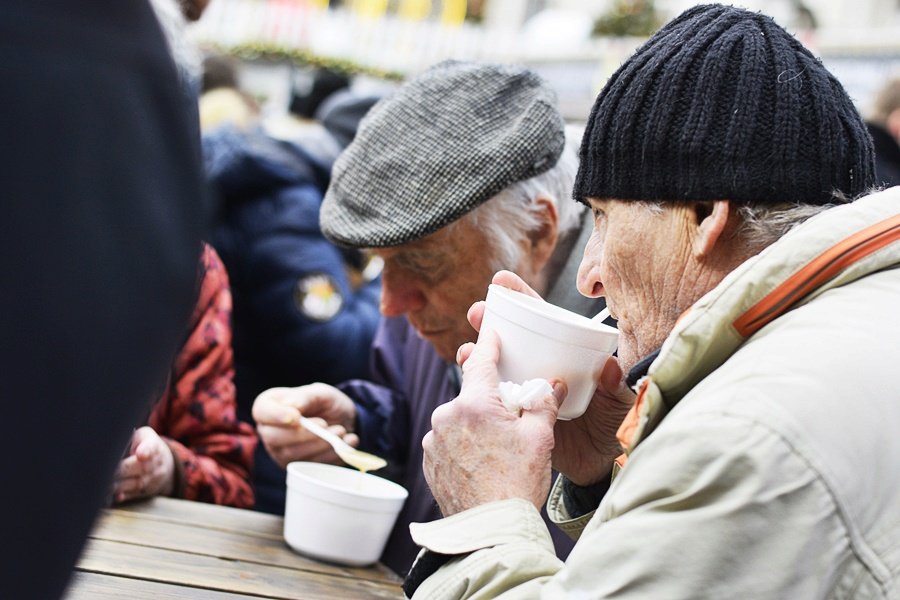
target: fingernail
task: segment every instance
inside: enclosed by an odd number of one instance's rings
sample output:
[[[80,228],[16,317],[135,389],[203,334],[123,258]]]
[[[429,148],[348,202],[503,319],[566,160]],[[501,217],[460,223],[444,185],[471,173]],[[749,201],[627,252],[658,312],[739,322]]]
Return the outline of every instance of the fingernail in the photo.
[[[559,381],[555,381],[552,385],[552,392],[557,402],[561,402],[564,398],[566,391],[565,385]]]

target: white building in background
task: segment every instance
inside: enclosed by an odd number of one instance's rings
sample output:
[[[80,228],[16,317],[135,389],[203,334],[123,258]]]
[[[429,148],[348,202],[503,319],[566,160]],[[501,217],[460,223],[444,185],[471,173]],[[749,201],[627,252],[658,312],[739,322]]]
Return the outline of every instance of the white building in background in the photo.
[[[900,0],[719,0],[770,15],[816,53],[842,82],[860,109],[865,112],[878,88],[889,78],[900,77]],[[517,30],[522,39],[522,57],[556,85],[560,91],[564,110],[570,118],[577,119],[588,110],[590,101],[610,74],[633,48],[638,40],[620,41],[590,39],[590,27],[595,19],[613,7],[615,0],[488,0],[485,10],[485,27]],[[655,5],[662,19],[666,20],[699,3],[695,0],[656,0]]]
[[[270,50],[269,59],[250,61],[242,79],[273,112],[286,110],[291,60],[303,61],[302,56],[324,57],[363,69],[412,75],[445,58],[527,63],[556,87],[565,116],[572,121],[585,121],[595,97],[607,79],[643,40],[636,38],[590,37],[594,20],[613,6],[615,0],[484,0],[483,23],[446,23],[440,14],[446,0],[431,0],[432,14],[416,20],[405,19],[387,8],[375,18],[356,9],[361,6],[397,7],[403,0],[345,0],[340,9],[325,9],[319,0],[214,0],[194,31],[197,41],[245,56],[260,55],[260,47]],[[866,110],[874,93],[888,78],[900,76],[900,0],[719,0],[769,14],[811,48],[840,79],[861,110]],[[691,0],[655,0],[661,19],[666,20],[699,3]],[[301,59],[289,59],[292,53]]]
[[[900,3],[896,0],[732,0],[725,3],[760,11],[773,17],[785,27],[795,26],[797,6],[802,4],[813,13],[821,29],[825,31],[846,31],[851,32],[876,30],[897,32],[900,27]],[[572,11],[594,18],[609,10],[614,4],[614,0],[488,0],[485,9],[485,24],[494,27],[520,27],[530,17],[545,9]],[[656,0],[655,5],[663,16],[671,18],[688,8],[700,3],[694,0]]]

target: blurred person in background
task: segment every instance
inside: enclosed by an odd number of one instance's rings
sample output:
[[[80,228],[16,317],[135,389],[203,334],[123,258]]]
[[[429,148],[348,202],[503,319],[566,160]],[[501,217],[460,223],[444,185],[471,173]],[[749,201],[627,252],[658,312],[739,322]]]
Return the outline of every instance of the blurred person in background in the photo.
[[[314,120],[321,104],[337,92],[350,88],[351,80],[348,75],[328,68],[317,68],[310,70],[296,70],[292,75],[291,93],[288,110],[292,114],[303,119]]]
[[[135,430],[126,457],[120,462],[113,490],[113,501],[119,503],[135,499],[160,495],[245,508],[254,506],[251,476],[256,436],[251,426],[237,419],[231,338],[231,297],[225,269],[212,247],[204,245],[198,276],[199,292],[188,330],[188,335],[172,365],[165,393],[153,408],[146,425]]]
[[[94,518],[106,499],[121,452],[147,404],[161,388],[191,312],[201,237],[208,222],[198,141],[192,134],[179,80],[154,14],[145,2],[42,0],[9,0],[0,4],[0,53],[4,58],[4,84],[0,88],[0,130],[3,134],[1,185],[4,209],[0,242],[0,392],[6,426],[0,440],[0,453],[6,458],[0,479],[3,550],[0,559],[0,598],[60,598]]]
[[[290,93],[286,110],[267,110],[262,121],[262,126],[266,133],[276,138],[292,142],[308,148],[315,154],[334,154],[333,135],[323,135],[323,118],[331,112],[327,105],[339,102],[338,98],[363,98],[375,99],[390,94],[390,87],[380,89],[376,91],[361,91],[350,74],[327,68],[299,68],[292,71],[290,79]],[[357,123],[349,119],[347,133],[351,139],[354,135]],[[326,133],[335,134],[334,127],[325,126]],[[347,145],[343,142],[338,150]],[[326,147],[317,149],[324,143]]]
[[[878,93],[866,125],[874,141],[876,167],[876,184],[886,187],[900,185],[900,78],[895,78],[887,83]]]
[[[459,394],[460,377],[453,360],[458,347],[477,335],[465,318],[470,305],[484,296],[494,271],[517,267],[551,302],[584,315],[595,315],[603,306],[603,301],[581,297],[574,288],[578,259],[592,227],[582,208],[568,201],[577,166],[575,139],[567,144],[564,124],[553,89],[534,73],[524,68],[447,61],[401,87],[396,94],[376,107],[364,122],[356,139],[339,159],[320,215],[323,231],[338,244],[370,249],[385,261],[380,309],[385,317],[374,341],[372,381],[347,381],[338,388],[320,384],[293,389],[276,389],[259,396],[254,407],[260,438],[282,467],[293,460],[338,461],[331,448],[297,425],[297,413],[321,419],[345,433],[345,440],[391,461],[387,474],[410,491],[381,560],[400,574],[407,572],[418,550],[408,532],[409,523],[430,521],[441,516],[422,474],[421,441],[430,428],[432,410]],[[566,556],[573,543],[560,531],[555,539],[559,556]]]
[[[302,385],[316,381],[335,383],[351,378],[367,377],[369,351],[379,318],[378,305],[380,282],[377,270],[368,269],[368,257],[356,250],[339,248],[324,237],[319,226],[319,211],[336,157],[351,140],[359,122],[378,98],[342,91],[323,102],[316,114],[316,121],[288,139],[277,139],[261,128],[256,110],[243,93],[232,88],[217,88],[201,97],[202,117],[205,127],[203,143],[208,176],[222,204],[212,240],[229,272],[234,299],[234,341],[238,413],[239,419],[250,421],[253,401],[261,391],[276,386]],[[284,513],[286,472],[259,446],[255,457],[254,482],[257,510],[278,514]]]
[[[238,75],[238,64],[237,60],[227,55],[214,52],[210,52],[204,56],[201,69],[201,94],[217,88],[236,89],[239,87]]]

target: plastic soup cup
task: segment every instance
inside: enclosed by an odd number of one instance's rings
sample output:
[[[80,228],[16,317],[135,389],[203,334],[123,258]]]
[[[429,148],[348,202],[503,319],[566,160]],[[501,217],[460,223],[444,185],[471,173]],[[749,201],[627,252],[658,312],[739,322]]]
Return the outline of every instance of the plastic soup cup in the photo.
[[[500,340],[500,356],[498,366],[500,380],[520,384],[526,380],[540,378],[548,380],[559,379],[567,382],[568,394],[560,408],[558,419],[565,420],[577,418],[584,413],[596,389],[596,380],[608,357],[616,350],[619,333],[616,329],[543,301],[491,283],[488,290],[481,332],[494,331]]]
[[[352,566],[363,566],[375,563],[381,555],[400,510],[408,494],[404,488],[388,480],[352,469],[333,465],[307,462],[293,462],[287,466],[287,493],[284,524],[284,537],[289,546],[300,553],[319,559]]]

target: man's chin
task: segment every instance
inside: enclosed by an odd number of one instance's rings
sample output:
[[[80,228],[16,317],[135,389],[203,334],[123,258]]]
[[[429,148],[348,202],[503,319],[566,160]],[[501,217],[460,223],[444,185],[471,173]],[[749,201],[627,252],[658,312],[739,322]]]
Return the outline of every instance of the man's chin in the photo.
[[[635,344],[633,339],[627,339],[624,335],[620,335],[620,341],[617,352],[617,357],[624,376],[627,375],[629,372],[643,357],[638,355]]]
[[[417,335],[431,345],[443,361],[448,362],[455,362],[458,348],[466,341],[460,341],[453,336],[451,332],[445,330],[437,332],[421,331],[416,329]]]

